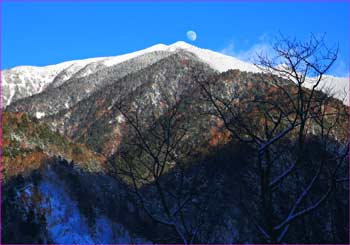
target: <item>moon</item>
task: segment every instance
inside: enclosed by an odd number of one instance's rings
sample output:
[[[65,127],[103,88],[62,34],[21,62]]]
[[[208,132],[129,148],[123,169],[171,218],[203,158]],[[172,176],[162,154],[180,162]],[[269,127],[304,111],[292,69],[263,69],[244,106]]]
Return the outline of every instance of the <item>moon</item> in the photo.
[[[196,32],[195,32],[191,30],[186,33],[187,38],[191,41],[195,41],[197,39],[197,35]]]

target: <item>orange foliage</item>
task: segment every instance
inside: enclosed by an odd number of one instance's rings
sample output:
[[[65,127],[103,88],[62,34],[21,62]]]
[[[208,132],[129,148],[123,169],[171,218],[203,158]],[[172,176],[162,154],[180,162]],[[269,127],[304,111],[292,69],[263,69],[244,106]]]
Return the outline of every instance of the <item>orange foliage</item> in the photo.
[[[210,130],[210,136],[209,145],[211,146],[215,146],[228,143],[231,138],[231,135],[229,131],[223,127],[223,122],[221,121],[219,121],[216,127],[212,127]]]
[[[20,174],[25,174],[32,170],[39,168],[43,160],[48,157],[44,154],[45,153],[35,151],[33,152],[27,153],[24,155],[18,155],[13,159],[4,156],[2,160],[2,165],[3,169],[6,174],[6,176],[14,176]]]

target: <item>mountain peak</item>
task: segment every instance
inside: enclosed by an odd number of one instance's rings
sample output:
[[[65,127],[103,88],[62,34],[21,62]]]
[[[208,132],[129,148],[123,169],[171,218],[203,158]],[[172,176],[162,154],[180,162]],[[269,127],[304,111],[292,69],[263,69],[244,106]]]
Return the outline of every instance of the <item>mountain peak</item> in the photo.
[[[191,49],[195,48],[197,49],[199,48],[195,46],[190,44],[183,41],[178,41],[174,43],[168,46],[171,47],[180,48],[187,49]]]

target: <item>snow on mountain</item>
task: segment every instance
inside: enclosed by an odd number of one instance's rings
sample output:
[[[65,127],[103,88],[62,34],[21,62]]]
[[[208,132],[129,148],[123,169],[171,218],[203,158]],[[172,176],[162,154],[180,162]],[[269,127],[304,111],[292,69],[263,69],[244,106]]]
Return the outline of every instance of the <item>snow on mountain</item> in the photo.
[[[97,71],[97,69],[114,65],[149,52],[167,50],[167,45],[159,44],[146,49],[123,55],[112,57],[105,57],[93,58],[81,60],[77,60],[60,63],[55,65],[51,65],[42,67],[30,66],[21,66],[2,71],[2,76],[1,80],[2,86],[3,106],[7,106],[12,102],[22,98],[30,96],[41,92],[48,87],[52,83],[52,87],[57,87],[74,76],[76,78],[83,77]]]
[[[81,60],[70,61],[42,67],[28,66],[22,66],[2,71],[2,77],[3,105],[7,106],[13,101],[39,93],[48,88],[57,87],[64,83],[71,78],[79,78],[87,76],[101,69],[115,65],[144,54],[156,51],[162,51],[173,52],[179,49],[183,49],[195,54],[201,60],[220,72],[226,71],[230,69],[237,69],[250,72],[261,72],[255,65],[240,60],[231,56],[225,55],[211,50],[199,48],[182,41],[180,41],[170,45],[158,44],[142,50],[122,55],[117,56],[93,58]],[[344,96],[344,91],[349,91],[349,85],[348,78],[342,78],[326,76],[324,89],[332,88],[336,97],[348,103],[348,96]],[[307,84],[308,88],[312,85],[312,79]]]
[[[336,77],[329,75],[328,75],[323,76],[323,77],[321,90],[328,93],[334,97],[340,100],[345,104],[350,105],[349,96],[350,87],[349,89],[350,82],[350,78],[342,77]],[[316,78],[310,78],[306,80],[306,82],[305,87],[309,88],[313,88],[312,87],[315,83]]]
[[[169,46],[168,50],[171,51],[175,50],[178,48],[180,48],[193,53],[197,55],[201,60],[208,64],[213,68],[221,72],[226,71],[230,69],[238,69],[243,71],[254,72],[260,72],[260,70],[254,65],[250,63],[245,62],[231,56],[225,55],[221,53],[206,49],[199,48],[181,41],[179,41]]]
[[[2,75],[1,79],[2,87],[3,105],[6,106],[10,104],[13,101],[36,94],[42,92],[46,88],[48,84],[52,82],[57,75],[64,70],[70,67],[70,69],[74,68],[71,73],[73,74],[79,70],[85,65],[91,62],[96,61],[101,58],[90,59],[78,61],[72,61],[64,62],[59,64],[46,66],[42,67],[30,66],[21,66],[6,70],[2,71]],[[68,75],[65,79],[69,79]]]

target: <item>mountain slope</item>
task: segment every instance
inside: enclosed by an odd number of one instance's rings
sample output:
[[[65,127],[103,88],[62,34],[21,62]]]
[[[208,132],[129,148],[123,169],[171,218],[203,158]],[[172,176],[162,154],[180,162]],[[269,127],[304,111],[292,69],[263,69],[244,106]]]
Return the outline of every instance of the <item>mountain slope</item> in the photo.
[[[2,71],[3,104],[5,106],[16,100],[42,92],[46,87],[51,86],[56,87],[63,83],[73,76],[77,78],[89,75],[97,70],[96,68],[102,69],[103,68],[115,65],[122,62],[149,52],[166,50],[166,45],[159,44],[143,50],[137,51],[133,53],[112,57],[105,57],[93,58],[82,60],[69,61],[57,64],[42,67],[28,66],[21,66]]]
[[[38,169],[44,160],[54,156],[58,156],[73,161],[83,168],[89,169],[91,171],[104,171],[104,163],[106,159],[102,156],[93,152],[82,145],[73,142],[66,137],[49,129],[48,125],[43,124],[23,113],[9,113],[5,112],[2,117],[3,133],[3,138],[2,145],[3,149],[2,160],[2,173],[5,181],[14,176],[27,173],[34,169]]]
[[[176,43],[173,51],[154,51],[128,60],[116,65],[98,70],[91,74],[84,77],[72,78],[58,86],[52,85],[43,92],[28,98],[21,99],[8,106],[6,110],[16,112],[26,112],[49,123],[52,129],[58,130],[65,135],[86,145],[96,151],[108,156],[114,152],[127,131],[124,126],[123,118],[117,108],[120,101],[128,101],[130,107],[136,100],[146,105],[151,98],[153,108],[159,107],[159,89],[165,88],[171,97],[176,91],[179,95],[185,89],[193,90],[200,75],[203,80],[216,75],[216,79],[225,79],[225,73],[220,73],[205,62],[194,52],[201,53],[200,49],[181,43]],[[235,89],[241,90],[241,95],[245,94],[255,86],[249,85],[260,81],[260,78],[235,72],[231,79],[236,80]],[[264,85],[260,83],[258,87]],[[192,51],[187,51],[186,48]]]
[[[93,73],[89,74],[90,70],[90,64],[87,68],[89,72],[85,73],[86,76],[82,76],[78,75],[64,82],[63,84],[59,85],[54,81],[46,90],[39,94],[34,95],[31,97],[20,100],[13,103],[9,106],[9,110],[21,111],[25,111],[36,117],[48,116],[55,114],[64,109],[70,108],[79,102],[105,86],[115,83],[119,79],[131,73],[136,72],[170,55],[171,53],[160,51],[156,51],[134,58],[113,66],[101,68],[93,71]]]
[[[207,77],[217,73],[205,64],[198,61],[196,57],[190,53],[182,51],[165,58],[150,66],[137,72],[132,73],[97,91],[71,108],[62,111],[56,114],[46,118],[44,120],[67,136],[79,141],[85,143],[93,149],[104,154],[109,155],[114,151],[116,146],[120,143],[122,136],[126,131],[123,125],[124,120],[118,109],[120,102],[126,103],[125,106],[131,108],[134,103],[139,103],[144,106],[144,111],[161,110],[162,105],[159,101],[160,89],[166,89],[167,93],[172,96],[176,93],[181,94],[183,90],[192,89],[195,84],[193,82],[196,78],[196,74],[200,73],[203,77]]]

